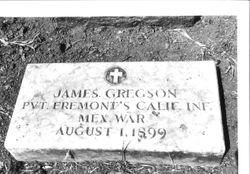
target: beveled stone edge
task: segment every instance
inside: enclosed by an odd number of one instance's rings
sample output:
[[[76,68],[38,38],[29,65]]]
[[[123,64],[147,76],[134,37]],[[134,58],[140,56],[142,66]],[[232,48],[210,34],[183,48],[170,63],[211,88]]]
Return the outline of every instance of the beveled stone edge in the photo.
[[[104,150],[82,149],[77,149],[73,150],[69,149],[34,149],[36,150],[28,149],[8,149],[15,158],[19,161],[51,161],[49,162],[56,161],[62,161],[66,162],[71,161],[79,162],[88,161],[99,161],[97,160],[105,161],[109,160],[110,161],[121,160],[125,157],[128,162],[135,163],[149,163],[149,158],[151,163],[160,164],[176,164],[194,166],[218,166],[222,162],[223,154],[206,153],[206,154],[190,152],[185,153],[180,151],[178,152],[175,151],[171,152],[137,151],[133,150],[129,151],[117,150]],[[67,153],[71,152],[73,158],[65,159]]]

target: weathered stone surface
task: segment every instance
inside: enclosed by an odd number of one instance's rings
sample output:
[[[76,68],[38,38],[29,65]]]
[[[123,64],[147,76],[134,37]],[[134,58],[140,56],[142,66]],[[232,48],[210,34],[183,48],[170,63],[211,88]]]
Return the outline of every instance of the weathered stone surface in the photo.
[[[23,80],[5,143],[5,146],[17,160],[38,161],[73,160],[77,161],[92,160],[118,160],[125,159],[131,162],[169,163],[195,165],[215,165],[219,163],[225,150],[220,106],[216,70],[214,62],[208,61],[204,62],[150,62],[104,63],[32,64],[28,65]]]

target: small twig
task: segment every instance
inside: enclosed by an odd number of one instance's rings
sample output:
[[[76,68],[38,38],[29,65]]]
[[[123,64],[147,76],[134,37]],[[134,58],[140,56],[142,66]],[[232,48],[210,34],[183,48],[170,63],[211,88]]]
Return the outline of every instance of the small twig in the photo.
[[[5,115],[9,117],[9,114],[8,113],[1,110],[0,109],[0,114],[1,114]]]
[[[124,143],[123,141],[122,152],[122,161],[126,162],[126,151],[130,143],[130,142],[127,144],[125,148],[124,147]]]
[[[190,37],[184,29],[174,29],[170,31],[172,31],[177,32],[183,36],[190,40],[199,46],[203,48],[206,48],[206,45],[203,44],[197,41],[196,41]]]
[[[6,42],[5,39],[0,39],[0,42],[5,46],[9,45],[9,42]]]
[[[26,173],[35,172],[39,170],[40,169],[32,169],[28,170],[22,170],[21,169],[22,173]]]
[[[39,35],[41,33],[36,34],[32,39],[30,39],[23,41],[6,41],[6,39],[2,38],[1,40],[0,38],[0,42],[5,46],[12,45],[17,45],[22,47],[26,46],[34,50],[35,50],[35,46],[34,48],[33,44],[35,40]]]
[[[172,165],[175,165],[174,161],[169,152],[168,154],[172,162]]]
[[[95,170],[99,168],[100,167],[96,167],[88,173],[90,173],[90,174],[94,172]]]
[[[227,74],[232,68],[232,66],[228,66],[227,71],[226,69],[225,74]]]
[[[237,64],[235,60],[234,59],[229,57],[230,58],[227,58],[228,63],[229,65],[225,72],[225,74],[229,73],[231,70],[231,76],[232,74],[231,81],[233,79],[236,71],[236,64]]]
[[[6,173],[8,174],[10,170],[10,166],[9,168],[5,162],[5,165],[4,165]]]
[[[130,59],[131,58],[133,57],[131,56],[127,56],[123,59],[122,60],[122,61],[126,61]]]
[[[144,169],[144,167],[140,167],[140,168],[135,170],[135,171],[139,171],[143,169]]]
[[[64,158],[63,161],[68,161],[69,159],[74,161],[75,159],[73,152],[70,150],[69,149],[66,153]]]

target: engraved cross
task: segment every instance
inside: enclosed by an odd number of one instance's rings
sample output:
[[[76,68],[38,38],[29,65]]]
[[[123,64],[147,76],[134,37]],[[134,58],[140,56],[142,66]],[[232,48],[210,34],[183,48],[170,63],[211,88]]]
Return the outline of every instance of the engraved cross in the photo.
[[[113,83],[118,83],[119,77],[122,77],[123,75],[123,73],[118,70],[120,69],[114,69],[114,71],[112,72],[110,72],[110,76],[114,77],[113,78]]]

